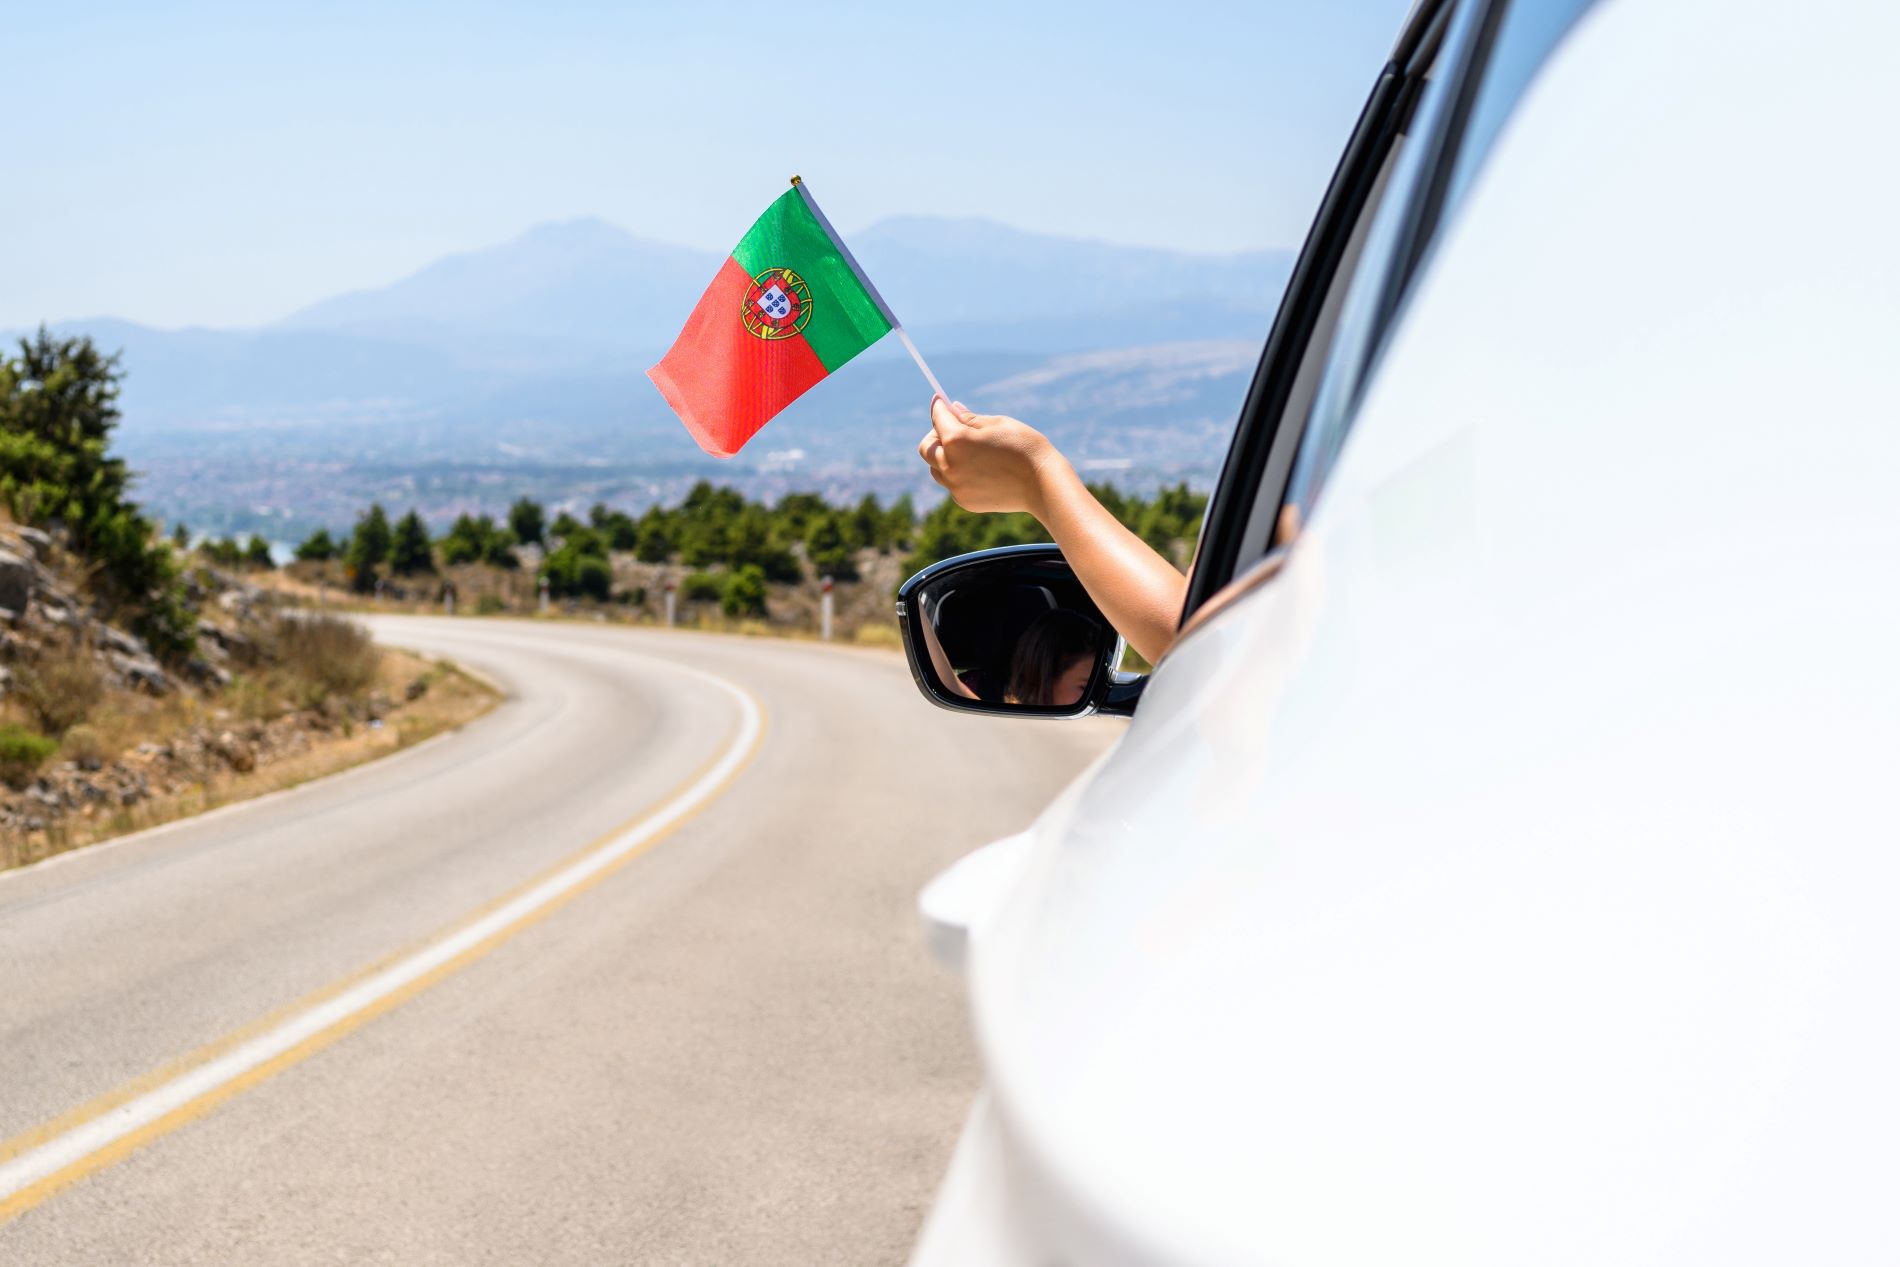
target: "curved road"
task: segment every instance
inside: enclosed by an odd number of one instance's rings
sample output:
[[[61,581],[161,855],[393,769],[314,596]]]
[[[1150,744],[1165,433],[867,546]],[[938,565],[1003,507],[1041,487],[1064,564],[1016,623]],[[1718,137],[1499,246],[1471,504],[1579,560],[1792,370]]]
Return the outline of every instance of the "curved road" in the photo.
[[[371,621],[381,639],[454,658],[506,686],[507,701],[465,731],[330,780],[0,877],[0,1263],[900,1263],[943,1169],[976,1080],[956,983],[926,959],[913,901],[922,883],[970,847],[1020,828],[1118,730],[1115,723],[1011,723],[956,717],[923,704],[898,657],[849,649],[565,624],[388,617]]]

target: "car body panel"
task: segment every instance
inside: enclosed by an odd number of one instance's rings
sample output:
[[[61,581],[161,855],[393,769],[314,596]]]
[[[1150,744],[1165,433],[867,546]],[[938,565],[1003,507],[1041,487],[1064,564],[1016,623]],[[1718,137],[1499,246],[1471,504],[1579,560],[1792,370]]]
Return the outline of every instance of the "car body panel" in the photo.
[[[1011,1262],[1189,1263],[1858,1262],[1900,1259],[1891,1195],[1900,1189],[1900,926],[1895,767],[1900,754],[1900,424],[1892,59],[1900,20],[1874,6],[1610,1],[1583,19],[1532,86],[1415,286],[1312,521],[1277,576],[1182,640],[1155,673],[1124,741],[1032,831],[1010,893],[968,947],[972,1012],[990,1083],[978,1125],[1008,1175]],[[920,1245],[919,1263],[959,1262],[940,1230]]]

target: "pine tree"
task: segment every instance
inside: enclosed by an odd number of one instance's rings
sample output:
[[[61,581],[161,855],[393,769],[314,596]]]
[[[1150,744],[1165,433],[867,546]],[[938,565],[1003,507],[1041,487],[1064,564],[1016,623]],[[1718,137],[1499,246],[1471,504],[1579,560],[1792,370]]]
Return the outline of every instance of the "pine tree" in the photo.
[[[396,523],[389,549],[390,571],[397,575],[411,575],[435,572],[431,542],[426,526],[416,510],[411,509]]]
[[[541,504],[524,495],[515,501],[508,512],[508,525],[517,541],[524,544],[543,544],[546,525],[545,510]]]
[[[378,567],[388,559],[392,535],[386,513],[379,503],[373,503],[367,512],[357,521],[345,558],[354,588],[361,592],[367,592],[375,587]]]

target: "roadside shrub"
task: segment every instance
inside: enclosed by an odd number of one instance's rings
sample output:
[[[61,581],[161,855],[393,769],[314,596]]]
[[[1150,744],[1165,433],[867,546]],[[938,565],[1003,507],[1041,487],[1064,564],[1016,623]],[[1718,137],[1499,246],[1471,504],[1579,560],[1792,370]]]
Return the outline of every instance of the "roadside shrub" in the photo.
[[[355,699],[365,695],[376,680],[381,654],[365,628],[352,621],[329,615],[285,615],[278,618],[271,639],[278,670],[283,674],[291,698],[302,708],[315,708],[332,699]]]
[[[70,644],[63,646],[44,646],[15,666],[15,695],[47,735],[59,736],[85,720],[99,703],[106,689],[103,677],[88,647]]]
[[[339,547],[326,529],[318,528],[296,548],[295,557],[301,561],[325,562],[337,557],[340,552]]]
[[[680,586],[680,595],[686,601],[719,601],[723,597],[724,587],[722,579],[717,575],[704,572],[696,572],[685,575]]]
[[[56,741],[13,724],[0,725],[0,779],[15,787],[23,785],[57,750],[59,745]]]
[[[81,724],[68,729],[59,745],[66,757],[85,765],[102,763],[108,755],[103,738],[92,726]]]
[[[766,574],[758,565],[747,564],[728,575],[721,597],[721,611],[729,618],[752,616],[763,617],[766,613]]]
[[[506,605],[500,597],[486,592],[478,597],[476,607],[476,614],[484,616],[498,614],[507,610]]]

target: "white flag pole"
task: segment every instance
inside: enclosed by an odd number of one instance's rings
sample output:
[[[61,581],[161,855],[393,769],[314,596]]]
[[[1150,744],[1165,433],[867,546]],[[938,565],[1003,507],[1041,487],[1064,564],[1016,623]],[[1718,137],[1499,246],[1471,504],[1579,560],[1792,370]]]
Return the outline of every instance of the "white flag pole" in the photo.
[[[903,327],[896,324],[893,329],[936,395],[942,397],[948,403],[949,397]]]
[[[791,185],[799,191],[806,205],[853,272],[857,280],[870,297],[903,345],[936,395],[950,399],[904,328],[817,204],[808,187],[798,175],[791,177]]]

